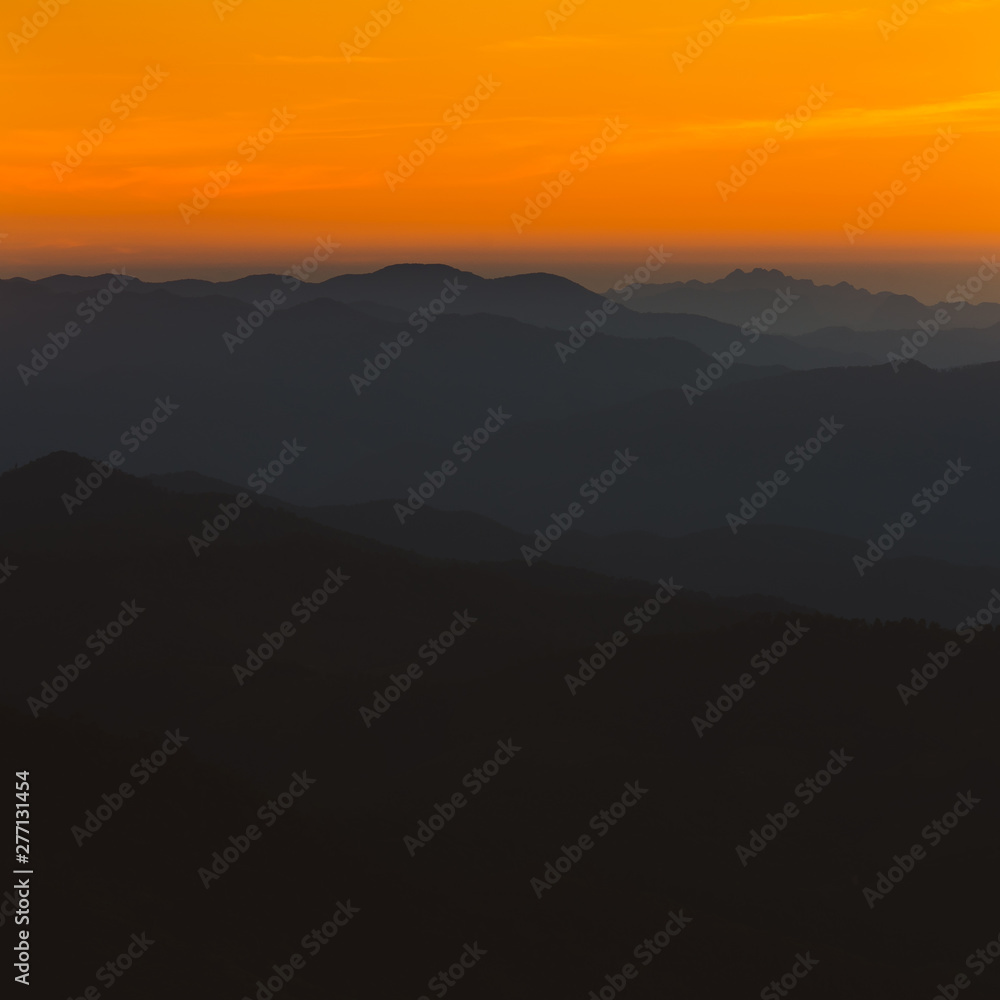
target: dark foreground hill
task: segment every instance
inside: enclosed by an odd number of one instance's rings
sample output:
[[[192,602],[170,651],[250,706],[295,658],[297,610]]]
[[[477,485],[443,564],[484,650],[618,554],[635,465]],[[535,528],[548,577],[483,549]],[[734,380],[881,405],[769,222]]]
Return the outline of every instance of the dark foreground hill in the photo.
[[[123,973],[130,995],[158,998],[436,996],[462,954],[454,996],[572,1000],[625,984],[628,997],[683,996],[698,1000],[759,995],[798,967],[802,997],[912,1000],[965,973],[985,992],[997,988],[997,967],[965,965],[997,935],[993,905],[1000,812],[991,794],[997,761],[997,632],[982,626],[971,640],[911,621],[873,625],[814,615],[753,614],[680,591],[634,629],[625,620],[664,590],[555,566],[475,566],[430,560],[257,506],[248,507],[196,556],[188,538],[228,500],[220,494],[174,494],[117,473],[69,516],[59,503],[60,484],[88,469],[76,456],[56,455],[0,476],[5,640],[2,722],[18,766],[32,767],[37,940],[59,942],[58,961],[37,960],[39,995],[74,998],[118,980],[102,967],[138,940],[146,946]],[[948,665],[913,685],[929,656]]]
[[[570,531],[537,560],[587,570],[617,578],[655,581],[668,572],[688,588],[738,600],[746,608],[749,595],[773,595],[769,605],[799,606],[844,617],[895,619],[911,617],[950,626],[976,611],[1000,582],[1000,570],[989,566],[960,566],[919,555],[883,556],[861,575],[853,559],[867,555],[866,541],[802,528],[749,524],[735,535],[725,527],[671,539],[638,531],[596,536],[580,530]],[[508,562],[539,543],[536,536],[518,532],[475,512],[421,508],[419,517],[399,516],[396,501],[387,500],[347,506],[299,507],[265,495],[261,504],[287,510],[324,525],[427,556],[471,562]],[[238,487],[192,473],[149,476],[150,481],[177,492],[235,494]],[[756,607],[763,611],[769,606],[766,598],[758,597]]]

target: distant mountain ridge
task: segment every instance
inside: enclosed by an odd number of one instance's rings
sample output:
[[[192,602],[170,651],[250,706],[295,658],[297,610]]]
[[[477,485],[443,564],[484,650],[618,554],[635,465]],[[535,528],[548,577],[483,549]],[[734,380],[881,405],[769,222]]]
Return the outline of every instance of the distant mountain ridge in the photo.
[[[390,266],[369,274],[343,275],[319,282],[301,282],[288,275],[253,275],[225,283],[191,279],[158,283],[131,280],[124,297],[151,296],[158,307],[169,299],[204,302],[212,312],[229,303],[233,322],[255,302],[263,302],[276,293],[278,311],[289,312],[317,302],[341,304],[354,312],[420,332],[441,316],[466,317],[490,316],[513,320],[539,329],[571,332],[579,344],[596,334],[647,339],[676,338],[710,351],[732,342],[739,332],[729,325],[697,315],[644,315],[614,304],[613,311],[604,309],[606,298],[556,274],[536,273],[489,279],[443,265],[406,264]],[[58,275],[32,282],[20,278],[0,280],[0,309],[16,324],[23,318],[60,326],[72,315],[80,297],[106,286],[113,275],[83,276]],[[772,337],[750,357],[748,364],[808,368],[836,364],[868,364],[872,360],[863,353],[847,354],[821,347],[798,345]]]
[[[225,300],[251,305],[278,293],[278,309],[288,309],[316,300],[339,301],[362,314],[405,326],[441,315],[494,315],[551,330],[598,332],[618,336],[648,338],[671,337],[689,341],[705,352],[725,351],[741,334],[754,344],[742,362],[751,365],[781,365],[794,369],[884,363],[888,350],[899,350],[899,336],[915,332],[921,322],[937,324],[923,361],[935,368],[1000,361],[1000,303],[968,304],[955,289],[947,301],[927,306],[911,296],[887,292],[872,293],[849,284],[821,285],[771,269],[737,270],[714,282],[693,281],[637,285],[598,294],[562,276],[541,272],[487,278],[443,264],[394,264],[370,273],[340,275],[320,281],[301,281],[291,273],[251,275],[229,281],[184,279],[161,282],[129,281],[128,295],[171,295],[182,299]],[[78,296],[105,286],[113,275],[82,276],[59,274],[32,281],[22,278],[0,279],[0,306],[14,316],[43,304],[45,295]],[[875,339],[855,338],[848,343],[839,331],[872,333]],[[985,262],[979,270],[991,280],[995,265]],[[610,300],[618,306],[613,313],[603,305]],[[792,300],[774,309],[776,298]]]
[[[20,430],[0,448],[0,469],[59,449],[106,458],[131,425],[149,416],[157,399],[168,396],[180,410],[126,461],[133,475],[190,469],[238,484],[279,452],[284,438],[295,435],[308,451],[282,481],[282,494],[300,505],[351,504],[398,497],[453,454],[452,444],[481,425],[490,407],[502,406],[514,418],[442,490],[437,506],[476,512],[529,534],[573,500],[582,481],[604,469],[617,449],[630,447],[642,460],[620,488],[589,512],[586,531],[604,535],[636,529],[674,538],[719,526],[757,479],[771,476],[788,450],[809,438],[822,418],[836,417],[856,443],[845,450],[838,439],[757,517],[757,523],[780,523],[863,540],[903,509],[915,491],[937,480],[946,461],[960,458],[974,467],[970,480],[944,502],[948,516],[928,518],[905,544],[912,553],[962,563],[1000,564],[992,523],[1000,363],[940,373],[924,365],[942,337],[895,373],[887,366],[827,366],[811,372],[737,363],[726,369],[693,343],[669,336],[592,336],[564,362],[555,348],[568,334],[488,314],[440,316],[381,371],[371,362],[400,331],[400,326],[323,297],[278,311],[232,351],[222,336],[253,308],[223,295],[187,299],[157,288],[143,294],[125,291],[25,383],[18,371],[64,325],[83,293],[49,290],[35,283],[3,282],[0,291],[5,326],[0,342],[0,368],[8,381],[0,402],[0,419]],[[695,399],[683,388],[699,382]]]
[[[848,323],[871,313],[852,308],[848,317],[836,303],[828,309],[821,297],[813,302],[803,288],[822,293],[812,282],[798,282],[792,294],[803,296],[782,314],[768,315],[781,281],[786,296],[793,280],[776,271],[736,272],[719,285],[731,284],[736,291],[714,293],[706,284],[700,297],[678,300],[676,312],[642,311],[661,285],[633,286],[634,297],[627,291],[608,294],[619,300],[614,310],[604,308],[608,299],[565,278],[543,272],[488,279],[446,265],[399,264],[367,274],[349,274],[315,282],[301,282],[292,275],[261,274],[223,282],[187,279],[157,283],[132,279],[123,297],[148,298],[156,316],[172,301],[205,303],[206,313],[217,314],[228,308],[233,323],[255,303],[271,299],[283,313],[314,303],[338,303],[355,313],[409,330],[425,328],[440,316],[502,317],[545,330],[566,331],[565,344],[575,350],[596,334],[639,339],[673,338],[691,343],[707,354],[728,352],[737,341],[747,348],[739,364],[754,367],[780,366],[795,370],[885,363],[889,352],[900,350],[901,336],[916,329],[916,321],[903,323],[901,331],[891,316],[869,337],[843,337],[859,328]],[[34,281],[19,278],[0,280],[0,308],[13,329],[30,325],[44,337],[44,326],[61,327],[88,293],[106,287],[113,275],[82,276],[56,275]],[[990,318],[985,306],[956,311],[920,355],[923,363],[940,368],[1000,361],[1000,323],[988,329],[968,329],[964,317]],[[907,301],[908,312],[930,309],[904,296],[879,295]],[[848,295],[874,301],[880,298],[842,284]],[[764,326],[749,327],[755,317],[763,317]],[[800,326],[814,332],[800,337]]]
[[[735,538],[726,528],[704,530],[677,539],[635,530],[598,537],[575,529],[541,558],[550,564],[585,570],[612,578],[656,581],[666,573],[687,589],[708,594],[744,609],[752,606],[760,610],[799,606],[844,617],[890,620],[921,618],[951,627],[1000,580],[1000,568],[959,566],[916,554],[887,559],[875,583],[860,589],[851,557],[866,546],[861,540],[818,531],[774,525],[750,525]],[[293,513],[314,522],[420,555],[474,563],[518,561],[522,545],[532,545],[535,539],[475,512],[426,508],[410,523],[399,523],[390,500],[343,506],[299,507],[268,496],[259,503]],[[147,476],[150,482],[176,493],[235,495],[240,487],[191,472]]]
[[[314,282],[299,282],[292,274],[270,274],[252,275],[230,281],[213,282],[196,278],[159,282],[132,281],[132,291],[165,291],[182,297],[195,298],[222,295],[245,302],[266,298],[275,288],[288,294],[291,305],[322,298],[350,304],[368,302],[407,313],[434,304],[436,311],[461,314],[489,313],[556,329],[565,329],[586,319],[586,311],[599,309],[605,297],[565,278],[542,272],[488,279],[444,264],[393,264],[370,273],[345,274]],[[104,282],[105,276],[90,277],[55,275],[32,283],[54,291],[79,293]]]
[[[99,554],[107,558],[166,546],[180,559],[193,558],[186,537],[202,531],[202,519],[214,516],[241,491],[253,500],[212,546],[283,544],[291,535],[313,538],[317,545],[342,544],[368,557],[419,564],[429,558],[520,581],[561,588],[635,588],[637,580],[653,585],[661,578],[674,579],[694,606],[741,614],[816,610],[849,618],[893,620],[922,618],[950,628],[981,603],[1000,579],[1000,571],[989,567],[963,567],[917,555],[889,556],[870,585],[860,588],[850,557],[864,546],[857,540],[816,531],[773,525],[751,526],[735,538],[723,527],[672,539],[637,531],[599,537],[575,529],[540,559],[541,575],[525,566],[520,548],[534,539],[474,512],[426,508],[412,524],[400,525],[388,500],[348,506],[301,507],[193,472],[139,477],[116,471],[69,517],[59,496],[95,472],[91,461],[69,452],[54,453],[0,475],[0,501],[13,528],[0,529],[0,542],[7,553],[32,553],[24,562]]]
[[[818,285],[809,279],[793,278],[778,270],[757,268],[748,272],[738,268],[714,283],[695,280],[641,285],[629,298],[629,308],[641,312],[692,313],[739,325],[770,308],[778,289],[788,289],[800,298],[770,326],[770,333],[800,334],[828,327],[840,326],[860,331],[914,330],[920,321],[931,319],[937,310],[945,309],[950,317],[949,324],[966,328],[984,328],[1000,323],[1000,304],[988,301],[972,306],[957,290],[950,294],[950,301],[927,305],[911,296],[884,291],[876,293],[841,282],[835,285]],[[990,262],[981,264],[969,276],[979,282],[977,290],[988,289],[1000,266]],[[609,290],[609,297],[621,297],[621,293]],[[994,295],[1000,297],[999,281]]]

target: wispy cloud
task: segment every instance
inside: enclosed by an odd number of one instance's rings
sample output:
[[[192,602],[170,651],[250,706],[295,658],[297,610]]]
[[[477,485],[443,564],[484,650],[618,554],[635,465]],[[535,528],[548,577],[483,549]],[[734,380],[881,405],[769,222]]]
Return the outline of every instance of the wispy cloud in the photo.
[[[844,108],[819,117],[821,125],[831,129],[841,127],[847,130],[869,129],[882,131],[919,132],[925,127],[949,124],[966,126],[987,125],[993,130],[1000,126],[1000,91],[991,91],[960,96],[948,101],[892,107],[870,108]]]
[[[536,35],[485,44],[479,48],[489,51],[545,50],[557,49],[606,48],[634,45],[637,40],[625,37],[608,35],[596,36],[587,36],[556,33],[550,35]]]
[[[979,10],[1000,7],[1000,0],[952,0],[952,2],[942,4],[935,9],[944,12],[956,12],[970,10]]]
[[[790,25],[809,22],[858,20],[862,17],[870,17],[877,13],[877,9],[872,7],[845,9],[819,12],[797,13],[767,15],[745,18],[738,18],[738,22],[746,25],[775,26],[786,24]]]
[[[346,64],[344,56],[317,55],[269,55],[254,53],[253,57],[256,61],[271,65],[295,65]],[[352,56],[350,62],[385,63],[392,63],[405,61],[401,58],[365,56]]]
[[[806,124],[807,133],[814,137],[835,135],[842,138],[899,135],[920,135],[939,126],[948,125],[979,131],[1000,131],[1000,90],[960,96],[950,101],[892,107],[864,108],[855,107],[822,109]],[[670,127],[669,132],[679,137],[699,137],[711,143],[727,144],[731,141],[744,141],[746,136],[763,135],[771,132],[780,116],[773,118],[738,119],[713,122],[681,122]],[[785,113],[793,113],[795,109],[791,105]]]

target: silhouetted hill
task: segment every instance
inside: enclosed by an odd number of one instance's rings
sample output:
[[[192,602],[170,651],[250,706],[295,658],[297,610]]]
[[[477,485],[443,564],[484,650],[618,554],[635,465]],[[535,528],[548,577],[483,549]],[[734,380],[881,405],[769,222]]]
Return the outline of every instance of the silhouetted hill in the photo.
[[[924,337],[923,332],[914,326],[905,331],[895,330],[858,331],[843,327],[824,328],[787,340],[811,349],[839,353],[843,356],[843,363],[858,364],[860,355],[867,355],[872,362],[880,364],[891,363],[900,368],[914,357],[923,365],[933,368],[948,368],[1000,362],[1000,323],[980,329],[970,329],[945,325],[931,337]]]
[[[861,331],[915,330],[919,321],[931,318],[937,309],[945,308],[962,327],[981,328],[995,326],[1000,320],[1000,305],[992,301],[973,306],[957,297],[952,301],[926,305],[912,296],[886,292],[873,293],[841,281],[836,285],[818,285],[808,279],[793,278],[776,269],[756,268],[749,272],[739,269],[714,282],[697,281],[650,283],[640,287],[628,300],[632,310],[671,313],[690,312],[739,325],[771,307],[778,290],[788,290],[800,298],[773,324],[772,332],[782,334],[800,334],[827,327],[842,326]],[[977,262],[970,275],[980,266]]]
[[[40,336],[15,316],[0,346],[0,357],[13,388],[0,398],[0,420],[23,429],[0,456],[3,467],[61,448],[101,458],[122,449],[126,470],[138,475],[186,469],[241,484],[295,440],[305,450],[281,476],[280,494],[296,504],[339,506],[400,497],[449,459],[458,470],[434,498],[436,507],[474,511],[524,533],[532,533],[578,497],[581,485],[608,467],[618,449],[631,448],[640,460],[607,497],[586,508],[589,534],[641,530],[670,538],[726,526],[725,517],[778,470],[794,472],[785,457],[811,439],[824,419],[835,418],[846,429],[802,467],[754,520],[867,540],[913,505],[910,498],[939,479],[950,461],[963,460],[974,469],[893,552],[1000,566],[1000,553],[991,528],[997,457],[999,364],[935,373],[915,359],[894,373],[888,365],[790,372],[736,364],[714,383],[711,358],[683,340],[596,336],[562,359],[556,347],[566,336],[495,316],[442,316],[390,356],[384,352],[399,329],[333,300],[315,300],[275,313],[241,342],[226,344],[242,308],[228,298],[183,299],[160,290],[146,295],[123,294],[24,385],[16,371]],[[17,282],[2,294],[33,300],[42,293],[53,316],[65,319],[72,296]],[[169,400],[178,409],[145,440],[122,448],[123,439],[159,406]],[[491,411],[510,416],[475,449],[456,454],[463,437],[481,431]]]
[[[619,329],[620,335],[651,338],[669,336],[690,342],[707,354],[720,354],[731,357],[734,342],[745,351],[739,355],[739,366],[780,366],[794,370],[807,370],[825,367],[868,366],[885,362],[885,354],[878,351],[882,341],[875,337],[870,343],[859,333],[858,340],[850,343],[836,339],[829,341],[818,335],[795,337],[776,335],[768,333],[757,335],[752,327],[743,334],[738,326],[697,316],[678,314],[644,313],[630,316],[626,329]],[[948,363],[939,366],[950,366],[952,355],[945,346],[934,356]],[[897,349],[900,335],[893,334]]]
[[[689,589],[726,597],[741,609],[769,610],[794,606],[844,617],[889,620],[913,617],[952,626],[980,604],[1000,580],[1000,568],[964,567],[918,556],[888,556],[862,585],[852,558],[867,549],[864,540],[778,525],[749,525],[735,536],[725,527],[670,540],[644,531],[597,536],[581,531],[570,531],[540,560],[619,578],[655,581],[668,572]],[[390,500],[348,506],[300,507],[266,496],[261,503],[293,512],[312,521],[423,555],[472,562],[506,561],[536,540],[474,512],[422,508],[420,516],[401,523]],[[151,481],[167,489],[191,493],[235,493],[238,488],[191,472],[149,476]]]
[[[441,305],[447,312],[468,315],[488,313],[556,329],[565,329],[586,319],[586,310],[599,308],[605,297],[558,275],[539,273],[489,279],[442,264],[395,264],[367,274],[346,274],[315,282],[306,282],[294,293],[296,303],[321,298],[348,303],[373,302],[407,314],[440,298],[443,290],[447,293]],[[266,298],[276,288],[290,293],[291,283],[278,274],[252,275],[232,281],[214,282],[189,279],[161,282],[131,282],[132,291],[164,291],[184,297],[203,297],[220,295],[248,303]],[[87,277],[55,276],[35,283],[56,291],[76,294],[105,284],[109,276]]]
[[[522,531],[534,531],[578,497],[580,486],[609,466],[617,450],[629,449],[638,461],[604,495],[587,505],[579,529],[604,534],[638,529],[669,537],[728,526],[727,517],[780,472],[789,478],[747,523],[781,524],[867,540],[885,533],[883,525],[909,513],[917,522],[892,551],[972,564],[1000,566],[1000,550],[993,524],[993,501],[998,484],[997,438],[1000,434],[1000,417],[991,401],[1000,389],[1000,364],[941,373],[912,362],[895,375],[889,366],[788,373],[738,384],[713,386],[690,406],[678,390],[657,393],[642,400],[570,418],[512,427],[489,444],[489,459],[471,463],[434,498],[438,507],[476,511]],[[368,496],[396,496],[432,465],[433,448],[393,454],[393,464],[380,465],[376,456],[350,468],[343,483],[370,482]],[[947,475],[956,481],[929,500],[921,494]],[[948,464],[960,461],[970,468],[959,475]],[[824,428],[823,420],[841,425],[835,434]],[[811,441],[816,452],[796,453]],[[397,469],[395,480],[384,470]],[[821,430],[827,444],[814,437]]]
[[[754,995],[806,951],[820,962],[808,987],[825,1000],[920,997],[955,973],[960,958],[989,942],[992,896],[984,887],[995,881],[999,810],[988,794],[996,756],[997,634],[988,626],[969,645],[950,633],[909,622],[874,626],[817,616],[741,615],[681,593],[634,633],[622,619],[654,589],[545,565],[519,570],[428,561],[302,521],[287,512],[252,505],[196,558],[184,536],[226,496],[173,494],[124,474],[113,476],[70,516],[49,492],[89,463],[58,453],[0,476],[1,549],[18,566],[0,594],[17,649],[4,672],[0,721],[38,788],[31,845],[48,873],[31,895],[40,939],[65,941],[59,962],[38,963],[45,996],[74,996],[92,980],[94,964],[143,932],[155,943],[130,973],[132,988],[148,998],[248,996],[347,900],[360,911],[296,976],[296,996],[328,996],[332,970],[344,997],[407,995],[474,941],[487,952],[465,984],[486,1000],[587,996],[676,914],[691,922],[641,972],[640,986],[698,997]],[[897,688],[935,652],[957,638],[960,657],[905,705]],[[925,844],[925,856],[873,909],[862,896],[913,842]],[[129,769],[161,745],[166,730],[185,737],[181,749],[140,786]],[[629,640],[573,694],[566,680],[623,626]],[[125,601],[143,609],[101,654],[86,641]],[[83,650],[92,658],[36,717],[27,704]],[[467,609],[476,620],[431,664],[416,651]],[[291,611],[332,569],[348,578],[304,623]],[[932,846],[921,832],[950,809],[960,793],[978,798],[972,810]],[[288,788],[292,774],[309,776],[308,792],[266,825],[256,811]],[[240,684],[233,668],[286,621],[295,628]],[[424,669],[366,725],[362,713],[413,661]],[[74,832],[129,779],[135,792],[79,842]],[[737,854],[787,801],[798,807],[754,855]],[[513,748],[474,795],[463,778],[496,754],[499,743]],[[618,802],[629,784],[638,789],[600,834],[589,819]],[[206,889],[202,874],[224,850],[230,859]],[[743,674],[754,680],[734,702],[721,700]],[[458,790],[466,796],[452,814],[435,808]],[[586,832],[592,841],[578,856],[562,852]],[[405,846],[436,815],[422,848]],[[534,887],[563,856],[549,890]],[[50,538],[58,513],[68,525],[56,545]],[[726,704],[700,732],[692,723]]]
[[[220,298],[250,306],[280,292],[279,310],[319,300],[348,303],[355,312],[409,329],[434,315],[499,316],[546,329],[571,331],[597,320],[600,333],[624,337],[681,339],[707,353],[728,351],[735,341],[747,348],[740,365],[779,366],[800,370],[822,367],[883,363],[889,350],[899,350],[903,333],[912,332],[939,307],[947,307],[948,321],[920,358],[934,368],[1000,360],[1000,338],[997,334],[1000,305],[959,306],[952,302],[926,308],[910,297],[854,289],[845,283],[834,287],[789,278],[777,271],[736,272],[722,281],[704,285],[698,282],[677,283],[687,291],[677,299],[677,309],[642,311],[659,285],[635,286],[634,292],[610,296],[630,303],[607,315],[602,305],[606,298],[558,275],[539,273],[488,279],[444,265],[394,265],[369,274],[342,275],[322,281],[301,283],[288,276],[266,274],[219,282],[190,279],[157,283],[131,279],[125,296],[154,295],[162,308],[162,294],[199,300]],[[0,306],[40,334],[42,324],[63,326],[84,294],[105,287],[113,276],[57,276],[30,282],[18,278],[0,282]],[[793,289],[799,300],[760,335],[739,332],[773,305],[776,290]],[[839,330],[869,331],[870,338],[845,338]],[[780,336],[807,331],[810,337]],[[56,309],[46,298],[57,297]]]
[[[5,443],[0,468],[57,449],[107,455],[134,421],[149,415],[156,399],[169,395],[180,408],[151,443],[136,451],[134,465],[141,471],[170,471],[199,465],[202,472],[242,482],[286,435],[296,435],[314,452],[330,448],[322,463],[325,474],[406,439],[451,441],[481,425],[490,407],[505,406],[519,421],[568,415],[684,383],[712,360],[689,343],[672,339],[634,340],[598,335],[574,354],[559,356],[566,335],[494,316],[443,316],[420,332],[409,324],[400,347],[400,327],[325,298],[276,312],[254,328],[242,324],[249,312],[244,305],[223,297],[184,299],[159,290],[146,295],[123,293],[48,360],[34,354],[75,315],[76,295],[39,292],[35,286],[0,286],[0,298],[29,300],[31,319],[25,319],[16,308],[0,345],[0,364],[7,372],[9,391],[0,398],[0,414],[24,428],[17,442]],[[739,365],[728,374],[732,381],[769,374],[767,369]],[[244,340],[234,339],[237,330],[248,330]]]

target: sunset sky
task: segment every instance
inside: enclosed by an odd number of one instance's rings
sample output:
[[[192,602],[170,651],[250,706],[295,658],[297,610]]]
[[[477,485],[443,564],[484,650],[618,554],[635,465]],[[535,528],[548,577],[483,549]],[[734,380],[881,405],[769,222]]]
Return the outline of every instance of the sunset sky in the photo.
[[[10,0],[3,10],[4,170],[0,210],[0,276],[99,271],[123,265],[141,277],[220,276],[290,267],[323,235],[341,243],[339,269],[405,260],[435,260],[492,273],[534,269],[611,275],[643,259],[650,243],[675,253],[676,276],[732,265],[814,262],[850,277],[869,265],[954,266],[997,248],[1000,87],[996,77],[999,0],[907,0],[892,25],[893,2],[868,6],[831,0],[762,0],[647,2],[572,1],[536,0],[481,4],[426,0],[373,0],[276,2],[272,0],[55,1]],[[894,182],[906,189],[851,242],[844,226]],[[234,161],[241,170],[194,215],[180,209]],[[516,221],[561,174],[571,182],[527,223]],[[741,186],[728,185],[751,149],[768,149],[767,158]],[[404,179],[399,164],[419,143],[433,151]],[[101,142],[79,160],[66,149],[87,141],[86,131]],[[802,106],[800,127],[776,124]],[[469,97],[468,117],[448,110]]]

